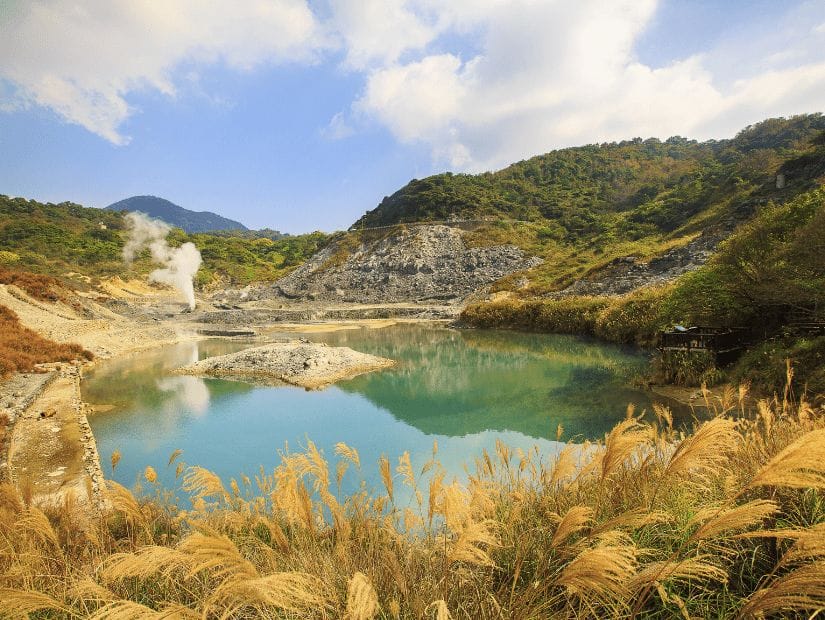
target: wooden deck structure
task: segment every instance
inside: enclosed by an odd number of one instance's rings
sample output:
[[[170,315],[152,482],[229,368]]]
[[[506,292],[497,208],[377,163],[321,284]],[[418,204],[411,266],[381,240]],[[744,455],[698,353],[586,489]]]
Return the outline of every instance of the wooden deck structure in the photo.
[[[729,329],[697,326],[693,327],[661,332],[658,347],[660,351],[683,351],[690,352],[709,351],[717,354],[738,351],[744,347],[747,330],[737,328]]]

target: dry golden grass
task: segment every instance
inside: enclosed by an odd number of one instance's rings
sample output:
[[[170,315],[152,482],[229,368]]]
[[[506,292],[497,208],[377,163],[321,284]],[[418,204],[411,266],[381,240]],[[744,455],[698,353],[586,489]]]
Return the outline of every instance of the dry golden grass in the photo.
[[[152,497],[138,498],[125,488],[109,482],[110,512],[81,521],[69,504],[48,514],[27,505],[14,488],[0,486],[0,615],[70,618],[457,618],[588,618],[809,617],[825,606],[825,499],[821,495],[825,473],[825,412],[785,398],[762,403],[753,417],[743,417],[735,392],[719,401],[716,416],[686,433],[675,431],[667,411],[658,411],[658,424],[649,425],[630,415],[601,441],[584,446],[569,445],[554,458],[497,445],[494,454],[483,452],[465,483],[449,479],[438,461],[437,446],[422,471],[413,468],[408,454],[402,454],[395,469],[385,456],[378,464],[383,490],[340,496],[340,481],[364,466],[354,448],[338,443],[334,465],[311,443],[303,453],[282,452],[278,468],[227,485],[212,472],[191,466],[181,476],[193,502],[184,509],[163,500],[154,469],[144,476]],[[167,467],[184,466],[175,452]]]
[[[61,301],[71,306],[75,306],[76,302],[63,283],[54,277],[17,270],[13,270],[0,266],[0,284],[13,285],[23,290],[34,299],[47,302],[54,302]]]
[[[0,306],[0,379],[16,372],[31,372],[37,364],[53,362],[66,362],[79,359],[93,359],[92,353],[75,344],[61,344],[44,338],[32,330],[22,326],[16,314],[4,306]]]

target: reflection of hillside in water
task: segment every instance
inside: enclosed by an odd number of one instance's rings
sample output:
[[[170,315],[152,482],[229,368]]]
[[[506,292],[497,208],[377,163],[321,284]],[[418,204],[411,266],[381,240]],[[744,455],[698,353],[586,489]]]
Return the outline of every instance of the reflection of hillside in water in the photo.
[[[170,376],[169,371],[209,356],[219,355],[246,348],[248,344],[220,341],[185,342],[152,352],[145,352],[108,361],[89,372],[82,386],[84,400],[93,404],[114,405],[114,410],[131,409],[170,411],[186,409],[199,414],[207,409],[212,398],[228,394],[246,392],[253,388],[247,385],[221,381],[205,381],[199,377],[179,376]]]
[[[604,367],[626,376],[630,365],[643,369],[644,365],[632,349],[614,346],[596,342],[586,338],[567,335],[554,335],[550,336],[517,332],[485,331],[470,331],[462,332],[466,343],[480,349],[490,349],[496,351],[516,351],[520,353],[538,355],[558,362],[581,367],[588,366]]]
[[[383,374],[392,376],[392,384],[397,389],[400,396],[411,396],[425,392],[433,395],[450,394],[472,388],[474,383],[472,375],[467,372],[471,369],[476,373],[493,373],[506,369],[509,373],[522,370],[527,360],[523,354],[503,354],[492,349],[486,351],[466,345],[462,331],[401,325],[397,327],[374,330],[352,330],[328,335],[323,341],[336,346],[343,346],[397,360],[400,364],[393,372]],[[344,389],[348,389],[349,383],[340,384]]]
[[[566,428],[566,436],[581,434],[592,437],[602,434],[621,418],[629,401],[646,408],[651,404],[646,393],[627,387],[628,379],[645,369],[645,357],[625,349],[595,343],[573,337],[478,331],[463,331],[406,325],[380,330],[356,330],[327,334],[320,338],[332,345],[346,346],[399,360],[400,364],[396,369],[361,376],[338,385],[342,390],[361,394],[376,405],[392,412],[394,416],[429,434],[462,435],[489,430],[513,430],[536,437],[553,438],[559,422]]]

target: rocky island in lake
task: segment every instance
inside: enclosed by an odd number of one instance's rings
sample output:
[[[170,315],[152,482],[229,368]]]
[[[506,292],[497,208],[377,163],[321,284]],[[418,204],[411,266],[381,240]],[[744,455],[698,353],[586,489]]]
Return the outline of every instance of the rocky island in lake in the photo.
[[[253,380],[270,384],[273,380],[311,389],[317,389],[343,379],[350,378],[360,374],[390,367],[395,364],[394,360],[355,351],[347,347],[330,347],[324,344],[300,342],[274,343],[229,354],[208,358],[183,367],[176,371],[180,374],[213,376],[231,379]]]

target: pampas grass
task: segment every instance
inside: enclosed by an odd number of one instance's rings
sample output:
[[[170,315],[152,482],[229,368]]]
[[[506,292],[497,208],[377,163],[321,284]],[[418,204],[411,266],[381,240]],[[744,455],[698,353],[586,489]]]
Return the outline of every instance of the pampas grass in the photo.
[[[47,510],[32,506],[10,485],[0,485],[0,617],[105,618],[501,618],[762,617],[816,614],[825,601],[825,414],[807,403],[791,403],[789,395],[759,403],[751,416],[741,404],[746,388],[709,403],[716,414],[687,432],[675,430],[668,410],[655,410],[656,421],[649,425],[633,412],[601,441],[584,445],[569,444],[555,456],[511,449],[499,441],[494,452],[482,452],[464,480],[452,479],[438,461],[437,446],[423,469],[414,470],[408,453],[399,455],[395,469],[386,455],[377,464],[382,487],[340,497],[341,480],[367,467],[353,447],[338,443],[330,461],[313,443],[297,453],[284,449],[276,469],[225,483],[209,470],[184,465],[177,450],[168,461],[178,467],[192,504],[185,509],[165,500],[150,466],[144,470],[154,495],[145,498],[109,481],[105,509],[79,519],[73,501]],[[396,481],[411,493],[403,503]]]

